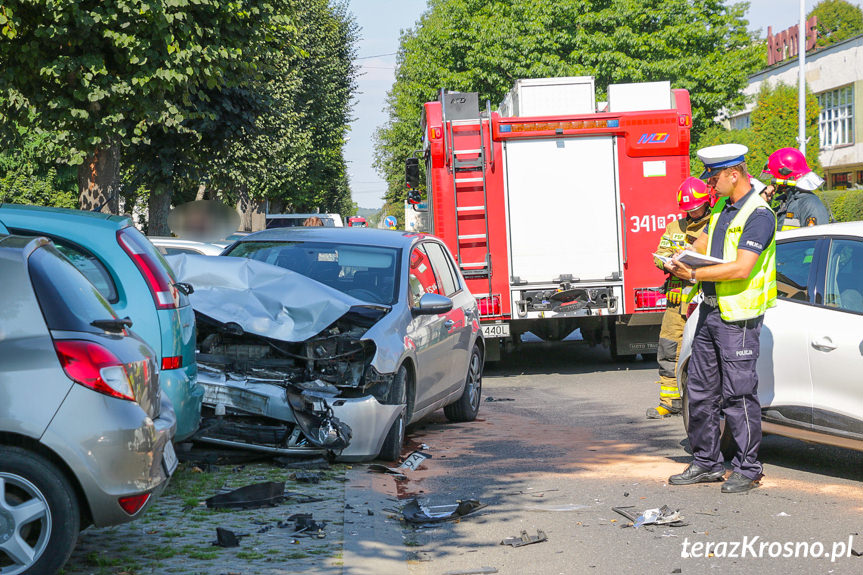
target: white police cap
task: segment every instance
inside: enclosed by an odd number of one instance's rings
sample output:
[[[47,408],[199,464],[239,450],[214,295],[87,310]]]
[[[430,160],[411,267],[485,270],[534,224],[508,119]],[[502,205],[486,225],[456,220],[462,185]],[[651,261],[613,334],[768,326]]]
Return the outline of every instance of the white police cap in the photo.
[[[700,179],[707,179],[719,173],[722,169],[740,164],[745,161],[745,154],[748,153],[748,147],[744,145],[732,143],[712,146],[699,149],[697,153],[698,158],[703,162],[705,168],[704,172],[700,175]]]

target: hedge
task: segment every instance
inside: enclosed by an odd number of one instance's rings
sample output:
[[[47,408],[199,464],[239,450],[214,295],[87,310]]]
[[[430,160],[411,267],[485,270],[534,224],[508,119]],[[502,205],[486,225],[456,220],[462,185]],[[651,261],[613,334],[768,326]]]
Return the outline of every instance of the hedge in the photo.
[[[850,189],[846,190],[827,190],[816,192],[830,211],[835,221],[840,222],[858,221],[863,220],[863,190],[859,189]]]

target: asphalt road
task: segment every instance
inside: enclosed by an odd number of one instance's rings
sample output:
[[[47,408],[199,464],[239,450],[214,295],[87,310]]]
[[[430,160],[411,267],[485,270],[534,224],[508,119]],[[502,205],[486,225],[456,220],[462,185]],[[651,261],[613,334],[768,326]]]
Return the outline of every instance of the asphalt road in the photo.
[[[412,575],[440,574],[493,566],[501,574],[664,573],[701,573],[713,568],[722,573],[862,573],[863,559],[850,551],[863,552],[863,452],[814,445],[778,437],[766,437],[760,450],[765,472],[761,487],[746,494],[720,494],[720,484],[668,486],[667,477],[682,470],[689,461],[681,418],[645,420],[644,410],[658,401],[655,362],[612,363],[606,350],[578,344],[526,344],[515,354],[486,368],[480,418],[471,424],[449,424],[440,412],[409,429],[409,442],[425,445],[433,458],[398,486],[400,499],[413,495],[429,505],[444,505],[459,499],[476,499],[489,506],[459,521],[429,528],[403,530],[403,540],[413,559],[407,568]],[[629,505],[637,511],[666,505],[681,512],[689,526],[626,528],[628,521],[610,508]],[[500,545],[500,541],[525,531],[534,536],[539,528],[547,534],[549,541],[517,548]],[[485,401],[489,396],[513,401]]]

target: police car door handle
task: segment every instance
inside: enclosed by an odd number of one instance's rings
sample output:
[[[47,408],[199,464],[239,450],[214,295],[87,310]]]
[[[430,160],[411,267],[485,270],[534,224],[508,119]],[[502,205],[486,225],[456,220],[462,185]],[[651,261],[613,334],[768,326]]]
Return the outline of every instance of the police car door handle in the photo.
[[[826,336],[813,339],[811,343],[812,347],[821,351],[830,351],[835,350],[837,346],[833,344],[832,340],[829,337]]]

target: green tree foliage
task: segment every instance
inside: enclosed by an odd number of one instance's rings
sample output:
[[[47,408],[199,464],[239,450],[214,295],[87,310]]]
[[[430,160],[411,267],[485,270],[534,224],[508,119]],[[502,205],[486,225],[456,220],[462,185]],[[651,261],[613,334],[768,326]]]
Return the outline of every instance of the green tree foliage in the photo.
[[[673,87],[689,89],[692,100],[694,128],[698,134],[723,106],[742,104],[741,90],[746,84],[748,74],[760,65],[758,49],[746,29],[745,4],[728,5],[717,0],[692,0],[676,2],[653,0],[430,0],[429,7],[415,27],[402,33],[395,83],[387,98],[388,121],[376,134],[376,167],[388,183],[388,198],[398,204],[405,196],[403,161],[420,145],[419,121],[423,102],[435,99],[440,88],[478,92],[481,100],[500,101],[518,78],[587,75],[595,76],[599,98],[611,83],[670,80]]]
[[[859,221],[863,221],[863,190],[857,189],[851,189],[847,190],[831,190],[816,192],[830,211],[834,219],[840,222]]]
[[[797,147],[798,123],[798,87],[780,83],[772,87],[764,82],[758,94],[755,107],[750,115],[751,123],[750,127],[742,130],[728,130],[716,124],[712,127],[691,147],[692,173],[699,173],[702,167],[695,154],[698,148],[725,143],[740,143],[748,146],[747,164],[752,175],[759,178],[770,154],[783,147]],[[807,162],[813,170],[819,171],[818,119],[820,110],[816,96],[807,90],[806,107]]]
[[[62,145],[65,160],[82,166],[78,184],[91,190],[117,181],[117,161],[105,163],[106,173],[97,173],[106,150],[115,158],[119,149],[146,139],[148,131],[156,124],[166,131],[181,132],[193,99],[207,100],[209,91],[231,86],[249,63],[244,53],[268,17],[269,4],[263,0],[121,0],[106,2],[98,0],[2,0],[0,38],[0,123],[10,119]],[[105,193],[97,188],[95,202]]]
[[[821,0],[807,16],[807,19],[814,15],[818,19],[817,30],[818,34],[817,47],[823,47],[849,38],[863,32],[863,9],[845,0]]]
[[[77,203],[77,187],[75,169],[69,166],[53,164],[45,159],[51,157],[52,153],[50,142],[47,138],[26,134],[18,138],[16,146],[0,152],[0,203],[10,203],[33,204],[57,207],[75,207]]]

